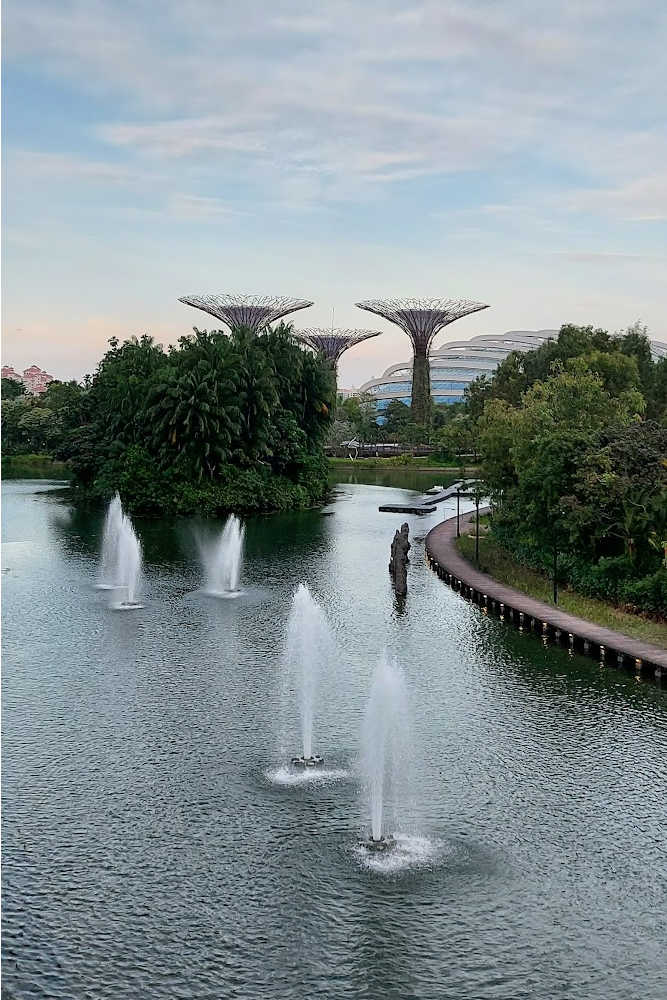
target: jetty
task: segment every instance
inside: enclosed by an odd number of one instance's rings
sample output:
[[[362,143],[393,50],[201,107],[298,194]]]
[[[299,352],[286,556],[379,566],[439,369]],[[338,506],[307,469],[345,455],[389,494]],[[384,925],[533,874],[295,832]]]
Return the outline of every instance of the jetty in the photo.
[[[432,513],[436,510],[437,505],[454,496],[470,496],[470,491],[476,480],[462,480],[450,486],[435,494],[426,493],[412,503],[406,504],[388,504],[379,506],[379,512],[406,513],[421,515]]]

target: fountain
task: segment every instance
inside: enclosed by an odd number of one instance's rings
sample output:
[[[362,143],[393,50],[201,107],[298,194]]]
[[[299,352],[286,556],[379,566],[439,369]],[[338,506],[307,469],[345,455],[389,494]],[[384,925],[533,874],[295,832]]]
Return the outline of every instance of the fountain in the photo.
[[[375,670],[362,730],[362,764],[369,796],[371,823],[371,836],[360,843],[362,847],[375,852],[388,850],[395,846],[395,838],[385,831],[388,813],[393,809],[394,813],[405,791],[404,787],[408,745],[407,722],[407,694],[403,670],[385,655]]]
[[[116,586],[118,555],[118,541],[120,534],[123,514],[120,496],[117,491],[108,506],[105,518],[102,547],[99,581],[97,585],[98,589],[110,590]]]
[[[214,542],[199,540],[199,548],[206,576],[205,593],[219,597],[238,597],[241,593],[239,587],[245,530],[238,518],[230,514],[220,535]]]
[[[287,655],[289,668],[295,676],[298,691],[302,740],[302,753],[291,758],[291,764],[298,768],[315,768],[323,763],[323,758],[313,753],[314,710],[319,676],[323,665],[329,657],[331,650],[331,634],[323,610],[313,598],[306,584],[300,584],[294,595],[288,627]]]
[[[129,610],[143,607],[136,599],[141,573],[141,546],[130,519],[126,514],[122,513],[117,539],[116,549],[115,582],[112,590],[113,596],[109,605],[115,610]]]

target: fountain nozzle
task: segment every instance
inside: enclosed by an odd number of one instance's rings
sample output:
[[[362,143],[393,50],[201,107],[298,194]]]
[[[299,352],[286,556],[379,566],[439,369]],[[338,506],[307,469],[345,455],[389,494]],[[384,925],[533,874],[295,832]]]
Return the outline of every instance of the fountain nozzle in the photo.
[[[360,845],[373,852],[383,852],[391,849],[395,847],[396,842],[394,837],[390,835],[381,835],[378,839],[372,837],[372,836],[365,840],[360,841]]]
[[[304,756],[296,756],[291,759],[291,765],[295,767],[308,768],[313,768],[322,764],[324,759],[318,755],[313,755],[308,757]]]

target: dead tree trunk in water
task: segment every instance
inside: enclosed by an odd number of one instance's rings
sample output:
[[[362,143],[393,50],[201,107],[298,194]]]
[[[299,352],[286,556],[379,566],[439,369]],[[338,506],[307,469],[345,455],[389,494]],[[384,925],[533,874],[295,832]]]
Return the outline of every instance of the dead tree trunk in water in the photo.
[[[409,528],[406,521],[396,532],[391,545],[391,553],[389,567],[395,593],[400,596],[405,596],[407,592],[407,573],[408,553],[411,546],[408,538]]]

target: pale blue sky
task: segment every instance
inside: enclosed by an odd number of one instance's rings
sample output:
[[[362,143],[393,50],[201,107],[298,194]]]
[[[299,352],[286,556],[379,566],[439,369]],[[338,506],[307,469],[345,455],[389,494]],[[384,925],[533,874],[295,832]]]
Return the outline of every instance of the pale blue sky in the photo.
[[[328,325],[334,307],[336,325],[389,328],[353,307],[360,298],[407,295],[468,297],[488,302],[492,308],[449,327],[436,342],[506,329],[555,327],[568,320],[618,329],[641,317],[658,339],[667,340],[664,275],[667,256],[666,6],[656,0],[579,0],[559,5],[543,2],[330,0],[326,3],[205,0],[58,0],[6,0],[4,7],[4,361],[21,368],[35,360],[60,377],[78,377],[94,368],[108,337],[148,331],[165,344],[196,325],[210,328],[213,321],[176,301],[184,293],[235,291],[284,294],[313,298],[316,305],[295,317],[297,325]],[[352,387],[409,355],[408,342],[397,330],[360,346],[341,361],[341,384]]]

